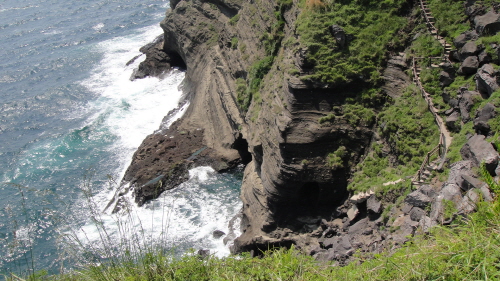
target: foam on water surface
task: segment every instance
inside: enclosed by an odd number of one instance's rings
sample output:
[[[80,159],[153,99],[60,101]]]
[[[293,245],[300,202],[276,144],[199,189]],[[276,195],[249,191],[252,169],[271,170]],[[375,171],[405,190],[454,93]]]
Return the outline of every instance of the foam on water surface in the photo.
[[[225,245],[223,237],[215,238],[212,232],[219,230],[227,234],[231,234],[233,239],[240,234],[236,222],[231,230],[229,221],[241,210],[241,203],[238,199],[239,191],[239,176],[218,174],[211,167],[198,167],[189,171],[189,180],[176,188],[165,192],[157,199],[151,201],[140,207],[130,203],[124,210],[116,214],[97,212],[99,223],[89,220],[81,226],[76,226],[70,231],[78,236],[79,243],[111,252],[115,255],[121,255],[128,251],[142,252],[146,249],[163,249],[167,251],[172,250],[178,254],[184,253],[190,249],[209,249],[212,254],[220,257],[229,255],[229,247],[232,241]],[[81,209],[86,210],[90,208],[103,206],[107,203],[109,192],[103,191],[92,198],[92,203],[90,207],[88,202],[81,201]],[[106,239],[101,235],[106,232]],[[83,211],[87,214],[93,212]],[[113,241],[110,246],[109,241]]]
[[[145,137],[159,128],[163,117],[178,105],[182,95],[179,87],[184,77],[184,72],[174,70],[163,79],[149,78],[133,81],[129,78],[144,56],[127,66],[127,62],[140,54],[139,48],[155,39],[162,31],[156,22],[152,27],[136,28],[136,21],[155,16],[159,22],[169,1],[146,5],[149,14],[130,12],[135,7],[144,7],[144,2],[123,1],[128,10],[122,10],[112,2],[101,2],[114,13],[112,17],[100,10],[91,10],[85,2],[74,2],[69,11],[60,11],[62,15],[37,13],[46,6],[34,6],[26,10],[25,17],[18,25],[1,25],[0,30],[10,29],[9,41],[15,40],[14,49],[3,48],[4,59],[13,58],[5,61],[5,69],[10,71],[0,73],[0,82],[11,95],[5,95],[0,111],[9,122],[0,124],[5,141],[0,156],[4,157],[0,181],[15,183],[20,185],[0,185],[0,190],[5,208],[0,213],[0,243],[6,247],[0,248],[0,272],[9,271],[24,263],[27,252],[32,249],[36,267],[57,271],[60,259],[69,267],[73,267],[60,256],[67,249],[59,240],[61,234],[76,234],[88,248],[97,245],[102,235],[88,219],[93,216],[102,220],[104,229],[117,244],[107,246],[120,247],[120,235],[125,234],[119,226],[137,230],[144,242],[165,241],[167,247],[181,253],[190,248],[208,248],[220,255],[228,255],[228,249],[220,239],[212,238],[212,232],[217,229],[228,233],[228,222],[240,209],[239,194],[240,176],[217,174],[209,167],[200,167],[190,171],[190,180],[140,208],[134,204],[130,204],[130,215],[113,215],[102,211],[116,191],[117,185],[129,164],[133,154]],[[184,113],[188,105],[184,103],[161,128],[167,127]],[[14,37],[19,32],[33,32],[42,37]],[[24,5],[11,0],[10,6],[28,7],[29,0]],[[60,48],[69,44],[77,47]],[[53,0],[46,3],[63,4]],[[37,18],[37,23],[32,23],[31,18]]]

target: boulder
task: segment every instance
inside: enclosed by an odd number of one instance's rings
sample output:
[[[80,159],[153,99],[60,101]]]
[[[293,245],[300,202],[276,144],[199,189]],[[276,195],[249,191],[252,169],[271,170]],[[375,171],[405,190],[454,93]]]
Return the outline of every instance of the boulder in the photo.
[[[227,234],[225,233],[224,232],[219,230],[215,230],[212,234],[214,238],[218,239],[225,235]]]
[[[388,95],[393,98],[397,98],[403,93],[405,88],[410,84],[411,84],[411,80],[405,71],[408,67],[403,56],[397,56],[395,55],[390,57],[387,63],[387,67],[383,70],[382,77],[384,80],[384,85],[382,85],[382,90]]]
[[[481,192],[480,191],[476,189],[472,189],[467,192],[463,198],[461,204],[460,202],[459,213],[462,214],[469,214],[476,210],[477,206],[477,202],[478,203],[480,198],[478,192]]]
[[[463,122],[466,123],[470,121],[471,119],[470,115],[470,111],[474,105],[475,101],[481,98],[480,93],[475,91],[465,91],[462,95],[459,101],[459,105],[461,117]]]
[[[418,225],[418,222],[411,220],[410,216],[401,216],[396,219],[393,225],[393,228],[398,228],[392,235],[392,240],[397,243],[400,244],[406,243],[409,239],[409,237],[413,236]]]
[[[479,91],[489,97],[493,92],[497,90],[500,86],[497,80],[497,73],[491,64],[485,64],[477,71],[476,80],[476,84],[478,91]]]
[[[459,49],[463,47],[468,41],[473,40],[477,40],[479,37],[476,31],[474,30],[470,31],[468,31],[464,32],[455,38],[453,42],[456,48]]]
[[[489,103],[487,103],[482,109],[477,112],[476,117],[474,120],[474,128],[478,134],[486,135],[490,132],[490,127],[488,123],[489,120],[495,117],[496,113],[496,108],[493,104]]]
[[[405,198],[405,202],[412,206],[417,207],[424,209],[429,205],[432,200],[430,197],[419,191],[421,190],[416,190],[411,193]]]
[[[174,9],[176,6],[181,0],[170,0],[169,3],[170,1],[170,5],[171,9]]]
[[[450,73],[445,71],[441,71],[440,74],[439,79],[441,88],[442,87],[446,87],[453,83],[455,77],[454,73]]]
[[[206,258],[210,256],[210,250],[200,249],[199,249],[197,253],[200,258]]]
[[[482,15],[486,12],[486,8],[482,5],[476,3],[476,0],[468,0],[466,1],[465,2],[465,14],[471,19],[478,15]]]
[[[477,45],[476,42],[472,41],[469,41],[461,48],[459,52],[460,58],[463,62],[468,57],[477,55],[479,50]]]
[[[406,219],[410,217],[409,216],[401,215],[395,219],[391,226],[394,227],[400,227],[404,224]]]
[[[354,220],[359,213],[359,210],[356,205],[354,205],[348,210],[347,215],[350,221]]]
[[[481,135],[475,135],[469,139],[467,143],[462,147],[460,151],[461,155],[464,160],[471,160],[475,167],[479,167],[483,161],[484,162],[488,171],[491,175],[495,175],[495,170],[498,164],[499,160],[499,154],[490,143],[485,140],[485,136]]]
[[[139,51],[146,55],[146,57],[133,72],[129,80],[142,79],[149,76],[153,77],[162,77],[165,73],[169,71],[172,65],[175,65],[172,59],[163,49],[163,45],[164,39],[163,35],[160,35],[152,42],[142,47]],[[128,65],[134,61],[131,61],[127,63]]]
[[[423,194],[428,196],[429,198],[433,198],[438,195],[437,194],[437,193],[431,185],[423,185],[417,190],[419,191]]]
[[[405,215],[410,213],[410,212],[413,207],[413,206],[409,204],[406,202],[405,201],[402,205],[401,210]]]
[[[458,71],[458,72],[463,74],[466,75],[470,75],[476,73],[477,70],[479,66],[479,61],[477,56],[469,56],[463,61]]]
[[[485,65],[483,64],[490,63],[492,61],[492,57],[491,56],[486,50],[482,50],[479,54],[478,57],[480,66],[481,65]]]
[[[329,27],[330,32],[335,39],[337,43],[340,48],[344,48],[344,47],[346,43],[346,34],[343,28],[337,25],[333,25]]]
[[[445,183],[444,187],[443,188],[440,192],[440,196],[441,195],[443,199],[454,202],[455,206],[459,206],[462,200],[462,195],[460,187],[458,185],[450,183]]]
[[[483,185],[482,187],[481,185],[480,191],[482,195],[484,201],[491,202],[493,201],[493,197],[490,191],[488,186],[487,185]]]
[[[476,16],[474,19],[475,29],[479,35],[493,35],[500,31],[500,14],[497,14],[493,9],[481,16]]]
[[[451,108],[457,108],[459,107],[459,103],[458,99],[452,98],[451,98],[448,103],[449,104]]]
[[[323,247],[329,249],[327,252],[317,256],[316,258],[319,260],[329,261],[334,260],[344,260],[351,255],[354,251],[347,235],[341,237],[337,236],[324,241]]]
[[[445,117],[446,116],[449,116],[455,112],[455,109],[454,108],[450,108],[444,112]]]
[[[454,62],[460,62],[461,60],[460,61],[460,56],[458,50],[451,50],[450,53],[449,58]]]
[[[458,112],[454,111],[451,115],[447,116],[445,121],[446,125],[447,128],[451,131],[457,132],[460,131],[461,126],[460,119],[460,115]]]
[[[368,218],[363,218],[365,219],[362,219],[351,226],[349,227],[348,232],[350,235],[357,234],[363,234],[370,229],[371,231],[371,229],[368,224],[369,220]]]
[[[420,219],[426,215],[426,212],[422,209],[417,207],[413,207],[409,214],[412,221],[420,222],[418,221],[422,220]]]
[[[435,221],[441,223],[442,223],[443,217],[442,218],[443,210],[443,197],[442,195],[438,195],[435,200],[431,206],[431,211],[429,216],[431,220],[431,221]]]
[[[376,214],[380,213],[380,212],[382,208],[381,202],[380,202],[376,199],[375,195],[372,195],[367,201],[367,209],[368,211]]]
[[[420,226],[425,233],[429,232],[430,228],[434,227],[436,225],[436,221],[431,220],[431,218],[427,216],[423,216],[419,222],[419,228]]]
[[[487,184],[486,183],[480,180],[469,175],[465,175],[461,175],[462,179],[463,179],[462,184],[460,187],[465,191],[467,191],[471,189],[480,189],[483,185]]]
[[[454,217],[461,205],[462,199],[460,188],[456,185],[452,184],[445,184],[444,188],[436,198],[432,205],[430,215],[431,220],[439,222],[441,224],[449,224]]]
[[[474,165],[472,161],[459,161],[450,165],[450,170],[448,178],[447,183],[451,183],[455,184],[459,186],[464,186],[463,180],[464,182],[463,176],[465,175],[473,177],[472,167],[473,169]]]

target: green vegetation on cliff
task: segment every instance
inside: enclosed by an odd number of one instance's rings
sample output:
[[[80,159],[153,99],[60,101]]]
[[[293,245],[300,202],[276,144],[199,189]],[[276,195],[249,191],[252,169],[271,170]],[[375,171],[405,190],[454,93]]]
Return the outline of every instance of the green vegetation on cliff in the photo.
[[[326,83],[346,83],[356,80],[368,81],[373,84],[378,83],[382,66],[388,50],[394,50],[400,48],[404,38],[397,33],[405,26],[406,20],[401,14],[401,10],[404,5],[405,1],[401,0],[373,1],[366,0],[362,1],[344,1],[324,1],[322,5],[309,7],[308,3],[321,1],[302,1],[303,10],[297,21],[297,32],[300,36],[301,46],[307,50],[306,65],[312,66],[312,73],[302,78],[305,79],[316,80]],[[344,29],[347,36],[345,46],[340,46],[328,29],[333,25],[337,25]]]
[[[389,103],[378,115],[378,134],[381,139],[372,143],[372,152],[361,162],[357,166],[352,181],[347,188],[353,191],[365,191],[373,187],[380,186],[385,182],[392,181],[409,176],[414,175],[420,166],[427,152],[437,145],[439,141],[439,132],[435,124],[433,115],[428,111],[426,102],[421,96],[417,88],[413,85],[408,87],[404,94],[395,100],[393,104]],[[396,156],[391,158],[390,154]]]

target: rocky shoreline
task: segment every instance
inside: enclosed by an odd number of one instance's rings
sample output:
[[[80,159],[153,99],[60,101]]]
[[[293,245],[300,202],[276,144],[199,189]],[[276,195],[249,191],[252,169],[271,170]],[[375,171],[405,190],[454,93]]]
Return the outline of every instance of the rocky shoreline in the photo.
[[[500,177],[498,149],[485,139],[494,135],[488,123],[496,114],[496,106],[491,103],[478,111],[475,118],[470,118],[471,111],[481,95],[484,99],[500,87],[499,72],[490,64],[494,58],[474,42],[483,31],[494,32],[500,17],[495,10],[482,11],[480,7],[467,9],[474,29],[457,37],[451,59],[460,64],[459,69],[444,64],[440,75],[441,87],[449,86],[457,75],[476,75],[476,90],[461,89],[456,99],[442,95],[449,108],[440,113],[445,116],[447,128],[458,131],[461,125],[473,121],[475,134],[469,136],[461,151],[462,161],[449,163],[449,175],[445,182],[435,179],[403,197],[399,194],[380,194],[375,191],[354,195],[349,193],[347,186],[355,166],[368,154],[371,142],[377,137],[374,123],[366,122],[354,126],[339,113],[334,124],[319,124],[317,119],[332,114],[332,108],[342,106],[346,100],[356,94],[357,83],[349,85],[324,85],[307,83],[284,70],[286,65],[294,65],[306,74],[307,68],[299,52],[284,47],[263,82],[262,105],[251,104],[247,112],[242,111],[237,101],[238,79],[247,77],[247,71],[256,59],[266,54],[255,30],[269,30],[272,24],[264,19],[274,16],[277,5],[276,1],[259,2],[259,9],[237,0],[217,0],[195,1],[170,1],[171,10],[161,24],[165,35],[141,50],[147,57],[130,79],[164,75],[172,66],[186,69],[185,94],[190,106],[184,116],[165,130],[160,130],[147,137],[136,153],[123,179],[122,186],[128,185],[139,205],[158,196],[162,191],[174,188],[187,179],[188,170],[198,166],[210,166],[220,173],[240,164],[246,165],[242,187],[242,235],[235,240],[232,252],[250,251],[256,254],[273,246],[288,247],[293,245],[320,260],[333,260],[345,265],[355,251],[378,253],[399,247],[413,235],[426,232],[434,225],[448,223],[473,211],[478,200],[493,200],[485,182],[478,179],[477,168],[484,162],[491,176]],[[384,92],[390,98],[397,98],[412,81],[405,72],[409,67],[404,54],[391,54],[383,70]],[[285,38],[296,40],[298,36],[293,27],[299,13],[297,6],[283,12]],[[344,159],[337,170],[326,165],[325,151],[338,151],[341,146],[349,152],[349,158]],[[398,196],[404,200],[395,204]],[[495,46],[496,51],[500,54],[500,46]],[[233,37],[238,39],[236,48]]]

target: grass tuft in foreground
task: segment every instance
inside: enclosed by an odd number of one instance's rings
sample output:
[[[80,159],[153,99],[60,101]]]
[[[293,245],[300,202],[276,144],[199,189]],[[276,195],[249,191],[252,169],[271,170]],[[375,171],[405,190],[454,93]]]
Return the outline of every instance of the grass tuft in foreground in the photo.
[[[301,254],[297,249],[282,249],[265,252],[262,258],[252,258],[248,256],[222,258],[210,257],[204,258],[190,253],[179,259],[174,259],[169,255],[161,252],[146,254],[139,261],[98,265],[94,264],[69,274],[42,277],[46,280],[491,280],[497,280],[500,276],[500,201],[491,203],[481,202],[477,205],[477,212],[466,218],[462,218],[449,227],[440,226],[433,228],[429,234],[416,236],[402,248],[391,254],[386,253],[371,255],[357,253],[355,261],[344,267],[336,267],[329,263],[317,263],[312,257]],[[494,181],[489,184],[499,187]],[[10,280],[20,280],[15,277]]]

